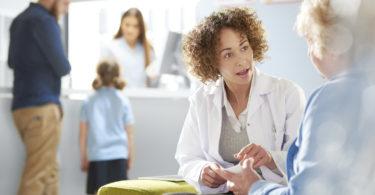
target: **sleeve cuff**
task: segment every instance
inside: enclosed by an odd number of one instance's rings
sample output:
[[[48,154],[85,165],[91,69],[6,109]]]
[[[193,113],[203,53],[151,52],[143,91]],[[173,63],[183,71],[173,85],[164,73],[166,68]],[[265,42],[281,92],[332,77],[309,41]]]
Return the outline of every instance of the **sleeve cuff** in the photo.
[[[275,183],[263,180],[258,180],[257,182],[253,183],[249,191],[249,195],[260,195],[271,194],[272,192],[276,192],[273,194],[284,194],[285,191],[286,190],[281,188],[286,187],[285,186]],[[278,191],[273,191],[276,190]],[[280,190],[281,189],[281,192]]]
[[[259,195],[259,191],[262,187],[263,186],[268,183],[264,180],[259,180],[254,183],[252,185],[249,191],[249,195],[252,195],[258,193]]]

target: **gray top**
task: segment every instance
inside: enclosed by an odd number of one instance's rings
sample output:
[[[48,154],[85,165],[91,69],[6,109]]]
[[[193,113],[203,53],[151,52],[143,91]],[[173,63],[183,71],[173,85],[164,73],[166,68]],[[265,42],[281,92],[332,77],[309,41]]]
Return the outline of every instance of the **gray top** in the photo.
[[[241,127],[241,131],[238,132],[234,130],[234,129],[231,123],[230,123],[228,115],[224,105],[222,111],[222,126],[219,144],[219,153],[225,161],[236,164],[240,163],[239,162],[238,160],[234,158],[234,154],[238,153],[243,147],[249,144],[248,133],[247,135],[246,126],[246,122],[244,127]]]

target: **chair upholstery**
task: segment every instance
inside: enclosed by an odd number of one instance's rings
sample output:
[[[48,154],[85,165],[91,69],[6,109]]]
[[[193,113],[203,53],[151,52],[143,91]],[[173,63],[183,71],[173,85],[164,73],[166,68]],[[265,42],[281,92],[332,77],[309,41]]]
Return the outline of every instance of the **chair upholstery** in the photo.
[[[101,187],[98,192],[98,195],[161,195],[165,193],[178,192],[182,192],[197,193],[194,187],[185,182],[181,181],[177,182],[173,181],[149,180],[125,180],[108,184]]]

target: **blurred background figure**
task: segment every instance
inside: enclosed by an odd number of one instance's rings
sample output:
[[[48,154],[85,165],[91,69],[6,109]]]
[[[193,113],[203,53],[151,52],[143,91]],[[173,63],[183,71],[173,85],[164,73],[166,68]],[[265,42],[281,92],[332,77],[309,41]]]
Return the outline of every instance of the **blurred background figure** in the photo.
[[[133,127],[134,119],[130,103],[127,97],[124,96],[121,91],[125,86],[125,82],[120,76],[120,69],[116,62],[104,61],[97,66],[97,77],[93,83],[93,88],[97,91],[84,102],[81,112],[80,135],[81,170],[88,171],[87,180],[87,186],[86,190],[87,194],[95,194],[100,187],[108,183],[121,180],[128,179],[127,173],[130,168],[134,158]]]
[[[48,195],[58,194],[59,176],[58,165],[56,157],[60,138],[62,111],[59,98],[61,87],[61,77],[70,73],[70,66],[63,49],[60,31],[57,20],[68,11],[69,0],[41,0],[36,3],[30,3],[29,7],[16,17],[11,24],[10,33],[10,39],[8,63],[10,68],[14,70],[12,109],[14,122],[18,130],[22,140],[26,148],[26,160],[22,178],[18,193],[24,195],[29,194],[35,195],[50,194]]]
[[[118,62],[122,70],[122,74],[126,79],[128,83],[128,87],[132,88],[136,87],[141,88],[148,86],[150,81],[146,73],[146,70],[149,66],[153,59],[154,54],[153,53],[152,47],[146,37],[146,28],[141,11],[136,8],[131,8],[123,14],[121,18],[121,22],[118,30],[113,40],[107,45],[105,47],[102,52],[102,57],[107,58],[112,58]]]

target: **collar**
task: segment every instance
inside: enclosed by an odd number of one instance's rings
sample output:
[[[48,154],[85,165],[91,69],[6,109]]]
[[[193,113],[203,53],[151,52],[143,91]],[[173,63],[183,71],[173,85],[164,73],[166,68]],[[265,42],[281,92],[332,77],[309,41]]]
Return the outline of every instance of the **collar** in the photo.
[[[223,79],[221,79],[222,84],[221,85],[222,94],[223,98],[223,102],[222,104],[225,108],[228,114],[228,115],[232,115],[235,116],[234,111],[228,99],[228,97],[225,88],[225,83]],[[253,76],[251,81],[250,90],[248,95],[249,99],[251,95],[253,90],[252,85],[253,87],[256,79],[256,78],[257,77]],[[246,108],[243,112],[243,113],[247,112],[247,108],[249,105],[249,103],[248,103]]]
[[[250,93],[253,93],[253,95],[266,95],[272,92],[273,90],[274,85],[272,85],[272,81],[271,77],[263,73],[256,67],[254,69],[251,89]],[[205,94],[209,96],[213,96],[214,101],[219,105],[222,103],[221,99],[222,95],[222,91],[224,83],[223,78],[219,78],[217,81],[209,83],[208,84],[204,86]]]
[[[251,88],[252,88],[251,93],[254,93],[258,95],[265,95],[273,91],[272,79],[267,75],[263,73],[257,68],[255,66],[254,70],[252,82],[253,82]],[[208,95],[220,96],[222,93],[224,82],[222,77],[220,77],[217,81],[209,83],[205,86],[204,87],[205,93]]]
[[[50,15],[51,15],[50,11],[45,8],[44,6],[39,3],[35,3],[31,2],[29,6],[35,8],[39,9],[40,10],[49,14]]]

